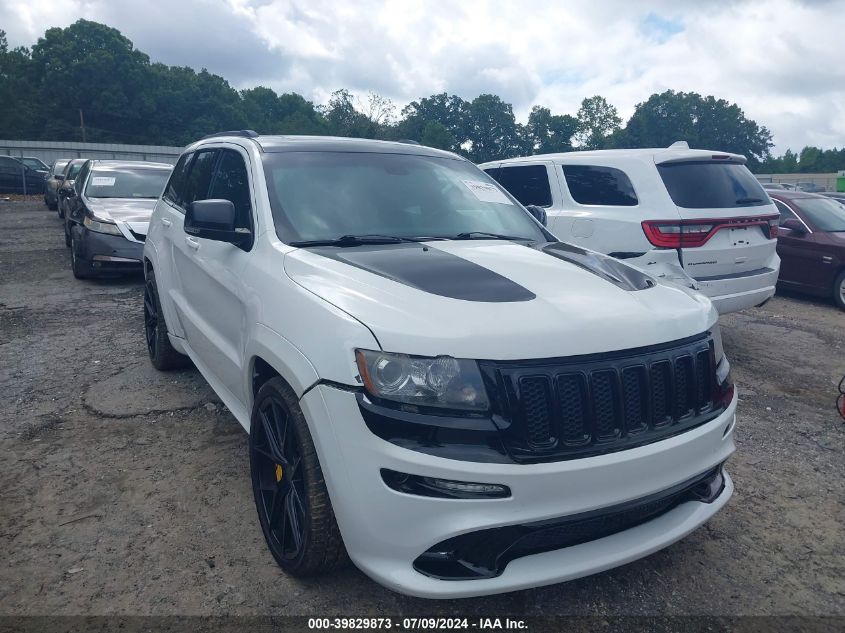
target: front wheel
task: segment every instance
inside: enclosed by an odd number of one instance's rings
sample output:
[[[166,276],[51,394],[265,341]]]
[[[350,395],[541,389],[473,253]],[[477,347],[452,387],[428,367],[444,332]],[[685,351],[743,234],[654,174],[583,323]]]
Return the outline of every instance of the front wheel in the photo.
[[[845,310],[845,270],[842,270],[834,282],[833,291],[833,298],[835,303],[840,309]]]
[[[281,569],[294,576],[306,576],[320,574],[336,568],[346,560],[346,553],[334,515],[318,458],[306,421],[293,392],[279,377],[265,383],[258,392],[252,412],[249,445],[252,486],[260,523],[267,545]]]
[[[78,248],[75,237],[71,234],[70,238],[71,258],[71,266],[74,277],[78,279],[86,279],[91,277],[92,273],[90,265],[77,255]]]

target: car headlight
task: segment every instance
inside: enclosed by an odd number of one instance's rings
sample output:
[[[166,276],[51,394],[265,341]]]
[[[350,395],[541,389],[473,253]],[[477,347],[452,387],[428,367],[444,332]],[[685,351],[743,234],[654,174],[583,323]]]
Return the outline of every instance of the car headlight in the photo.
[[[85,216],[83,223],[88,229],[95,232],[116,235],[123,235],[115,223],[95,219],[89,216]]]
[[[402,403],[415,405],[481,411],[490,407],[487,395],[477,363],[473,360],[457,359],[447,356],[441,356],[433,358],[366,350],[356,350],[357,365],[367,391],[375,397]]]

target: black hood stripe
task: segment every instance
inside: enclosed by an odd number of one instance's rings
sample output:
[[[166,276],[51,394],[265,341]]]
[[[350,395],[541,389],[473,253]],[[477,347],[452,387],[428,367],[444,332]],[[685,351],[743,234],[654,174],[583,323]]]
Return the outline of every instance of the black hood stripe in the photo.
[[[432,294],[455,299],[478,302],[516,302],[533,300],[537,297],[524,287],[497,273],[475,263],[428,245],[417,243],[398,243],[400,244],[366,245],[350,247],[336,247],[332,246],[314,247],[307,249],[315,253]]]

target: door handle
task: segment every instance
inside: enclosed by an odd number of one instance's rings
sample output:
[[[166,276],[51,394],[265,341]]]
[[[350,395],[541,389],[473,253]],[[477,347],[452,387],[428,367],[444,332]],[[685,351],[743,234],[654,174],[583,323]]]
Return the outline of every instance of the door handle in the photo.
[[[186,237],[186,244],[191,248],[197,251],[200,247],[200,243],[194,238],[190,237]]]
[[[161,218],[161,222],[165,227],[169,227],[172,225],[172,221],[170,219],[166,218]]]

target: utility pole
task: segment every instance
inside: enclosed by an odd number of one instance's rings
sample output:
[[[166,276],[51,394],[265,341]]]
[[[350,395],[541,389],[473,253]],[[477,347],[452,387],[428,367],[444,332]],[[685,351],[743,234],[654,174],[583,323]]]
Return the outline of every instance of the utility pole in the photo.
[[[79,111],[80,123],[82,138],[82,143],[86,142],[86,136],[84,120],[83,113],[83,111],[80,107]]]

